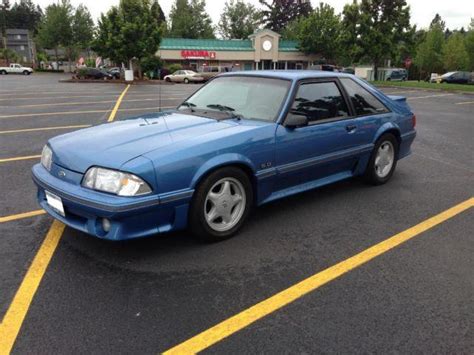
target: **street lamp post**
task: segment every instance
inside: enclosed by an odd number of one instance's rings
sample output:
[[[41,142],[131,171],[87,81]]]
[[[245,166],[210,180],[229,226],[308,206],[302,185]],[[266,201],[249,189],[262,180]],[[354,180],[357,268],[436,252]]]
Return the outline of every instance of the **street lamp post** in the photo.
[[[2,3],[0,4],[0,8],[2,15],[2,30],[3,48],[6,49],[7,49],[7,45],[6,24],[6,14],[9,7],[9,0],[2,0]]]

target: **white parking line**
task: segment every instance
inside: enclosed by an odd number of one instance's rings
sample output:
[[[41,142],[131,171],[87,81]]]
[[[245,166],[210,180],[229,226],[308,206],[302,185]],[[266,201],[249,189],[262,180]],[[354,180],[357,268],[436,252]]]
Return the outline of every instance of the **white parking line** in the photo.
[[[451,93],[448,93],[450,94],[433,95],[424,96],[418,97],[408,97],[407,99],[411,100],[420,99],[431,98],[438,97],[451,96],[455,94]]]

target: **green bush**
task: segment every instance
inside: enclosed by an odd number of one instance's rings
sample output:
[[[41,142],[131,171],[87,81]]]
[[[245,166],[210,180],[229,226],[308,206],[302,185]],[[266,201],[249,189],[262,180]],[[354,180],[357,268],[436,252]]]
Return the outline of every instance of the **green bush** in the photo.
[[[34,70],[37,72],[43,72],[60,73],[64,73],[64,70],[62,69],[57,70],[53,69],[45,69],[39,68]]]
[[[181,70],[182,68],[181,64],[172,64],[168,66],[167,65],[167,69],[168,69],[170,73],[173,73],[178,70]]]
[[[160,58],[155,56],[151,56],[153,57],[147,57],[142,59],[140,63],[142,70],[144,73],[149,72],[154,72],[158,69],[162,67],[162,62]]]
[[[95,60],[90,58],[86,59],[84,64],[88,67],[94,68],[95,66]]]

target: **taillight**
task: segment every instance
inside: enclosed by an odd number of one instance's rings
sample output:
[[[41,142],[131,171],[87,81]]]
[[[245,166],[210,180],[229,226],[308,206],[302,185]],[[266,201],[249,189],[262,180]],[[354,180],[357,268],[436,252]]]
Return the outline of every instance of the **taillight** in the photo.
[[[413,114],[412,119],[412,123],[413,129],[416,125],[416,116],[417,115]]]

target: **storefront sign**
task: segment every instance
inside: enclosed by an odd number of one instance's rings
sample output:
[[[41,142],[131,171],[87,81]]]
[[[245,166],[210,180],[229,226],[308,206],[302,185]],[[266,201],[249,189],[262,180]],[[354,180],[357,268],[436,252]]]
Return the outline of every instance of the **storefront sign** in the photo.
[[[181,53],[181,57],[184,58],[204,59],[208,58],[213,59],[217,58],[216,57],[216,53],[214,52],[210,52],[206,50],[182,50]]]

